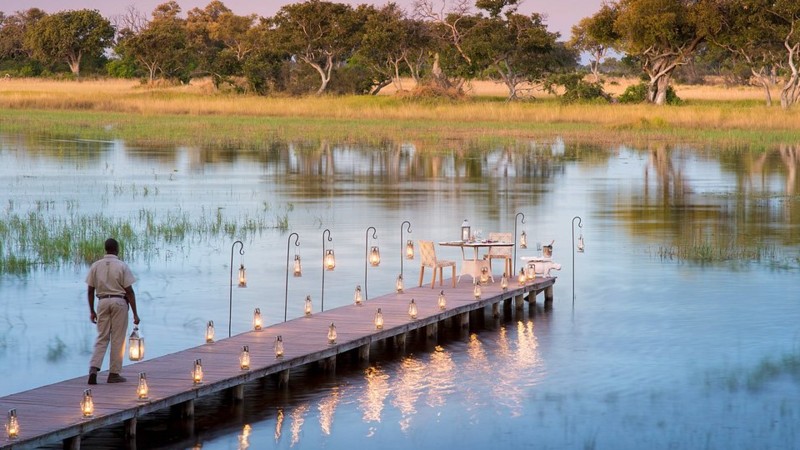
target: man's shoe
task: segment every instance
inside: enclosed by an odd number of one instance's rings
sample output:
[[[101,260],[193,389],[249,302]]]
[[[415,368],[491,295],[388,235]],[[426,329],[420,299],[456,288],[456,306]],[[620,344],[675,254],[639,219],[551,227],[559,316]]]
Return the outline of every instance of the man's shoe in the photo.
[[[107,379],[107,383],[119,383],[126,382],[126,378],[125,378],[118,374],[114,373],[110,373]]]
[[[97,383],[97,373],[90,373],[88,379],[88,384],[91,385],[96,385]]]

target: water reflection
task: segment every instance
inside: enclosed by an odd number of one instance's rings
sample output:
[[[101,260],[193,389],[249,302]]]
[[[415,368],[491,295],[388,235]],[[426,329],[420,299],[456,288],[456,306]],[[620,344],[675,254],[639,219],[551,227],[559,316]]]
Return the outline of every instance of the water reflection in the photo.
[[[405,432],[409,429],[413,415],[417,412],[415,405],[421,394],[426,378],[426,365],[416,357],[404,357],[399,367],[392,405],[399,410],[401,417],[399,422],[401,430]]]
[[[305,421],[305,415],[309,412],[310,406],[308,403],[304,403],[295,407],[290,414],[291,421],[291,441],[290,446],[294,446],[300,441],[300,437],[303,425]]]
[[[320,427],[324,435],[330,435],[335,411],[340,399],[340,387],[334,386],[323,400],[321,400],[318,406]]]
[[[363,414],[362,418],[364,422],[380,422],[383,409],[385,405],[385,401],[390,392],[389,385],[389,375],[385,373],[380,366],[371,366],[365,370],[365,377],[366,385],[360,399],[360,408]]]
[[[437,346],[431,355],[428,379],[428,393],[426,401],[427,405],[434,408],[444,406],[448,396],[454,392],[455,385],[456,365],[453,360],[451,355],[442,346]]]
[[[245,424],[242,429],[242,433],[238,435],[238,450],[245,450],[249,449],[250,445],[250,436],[252,431],[252,427],[248,424]]]
[[[276,443],[280,441],[284,419],[284,413],[283,408],[278,408],[276,416],[276,420],[274,434],[274,439]]]

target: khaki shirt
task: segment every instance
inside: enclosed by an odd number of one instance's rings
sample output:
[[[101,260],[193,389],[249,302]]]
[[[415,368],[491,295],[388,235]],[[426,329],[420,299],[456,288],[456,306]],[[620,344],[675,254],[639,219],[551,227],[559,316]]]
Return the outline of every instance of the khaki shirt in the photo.
[[[110,295],[124,297],[126,288],[131,286],[136,280],[130,269],[126,263],[118,259],[117,255],[107,254],[101,259],[95,262],[90,268],[85,282],[90,286],[95,288],[95,296],[100,297],[108,296]]]

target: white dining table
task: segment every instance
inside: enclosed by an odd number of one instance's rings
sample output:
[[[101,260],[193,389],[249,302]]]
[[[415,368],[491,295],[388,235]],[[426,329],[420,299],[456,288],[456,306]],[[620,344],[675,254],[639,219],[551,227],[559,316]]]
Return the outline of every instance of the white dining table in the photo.
[[[483,259],[479,257],[479,249],[483,248],[500,247],[513,247],[515,243],[509,242],[482,240],[474,241],[445,241],[437,243],[441,246],[448,247],[460,247],[462,254],[462,259],[461,270],[458,279],[460,281],[462,275],[470,275],[474,281],[479,279],[483,268],[490,269],[489,259]],[[473,249],[473,253],[471,259],[466,249]],[[490,270],[489,275],[492,282],[495,282]]]

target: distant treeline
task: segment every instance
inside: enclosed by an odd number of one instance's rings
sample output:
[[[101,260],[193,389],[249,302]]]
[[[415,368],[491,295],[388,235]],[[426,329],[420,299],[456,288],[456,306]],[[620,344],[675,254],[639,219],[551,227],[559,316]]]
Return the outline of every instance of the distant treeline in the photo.
[[[403,91],[403,79],[414,79],[418,94],[457,96],[466,82],[475,79],[494,79],[506,85],[510,101],[528,95],[532,85],[560,92],[565,100],[611,99],[602,90],[602,75],[611,71],[642,76],[643,82],[629,93],[630,100],[663,104],[671,101],[671,81],[678,76],[689,82],[712,74],[736,83],[754,82],[764,87],[767,104],[771,104],[769,85],[781,83],[781,106],[788,108],[800,99],[800,31],[800,2],[793,0],[622,0],[604,3],[596,13],[575,25],[568,40],[549,30],[541,13],[522,14],[516,9],[521,0],[416,0],[410,12],[390,3],[380,7],[311,0],[285,5],[272,17],[236,15],[220,1],[213,0],[204,8],[193,8],[184,15],[177,1],[159,4],[149,17],[130,6],[123,15],[108,19],[95,10],[71,10],[48,14],[36,7],[11,14],[0,12],[0,71],[8,76],[77,76],[87,73],[141,79],[145,82],[187,82],[193,78],[210,77],[217,88],[262,94],[375,94],[392,83]],[[580,54],[588,56],[589,66],[579,65]]]

